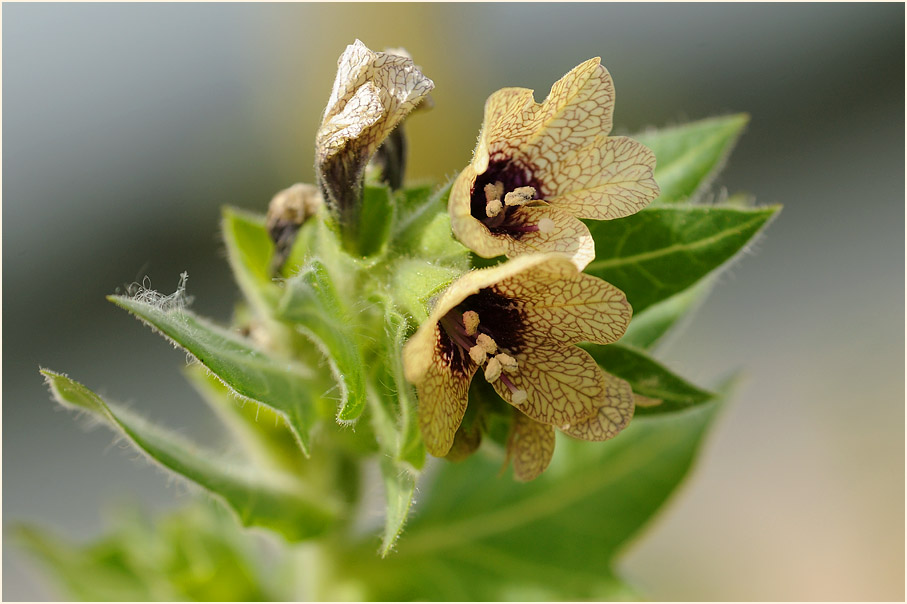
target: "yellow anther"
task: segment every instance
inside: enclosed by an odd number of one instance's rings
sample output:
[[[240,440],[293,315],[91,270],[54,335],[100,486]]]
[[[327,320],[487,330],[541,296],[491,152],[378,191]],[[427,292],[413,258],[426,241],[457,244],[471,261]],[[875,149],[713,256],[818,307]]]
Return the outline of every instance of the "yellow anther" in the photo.
[[[516,389],[512,394],[511,400],[514,405],[520,405],[526,402],[528,395],[526,391],[521,389]]]
[[[477,338],[477,344],[483,347],[489,355],[494,354],[497,350],[497,346],[495,342],[491,337],[486,334],[480,334]]]
[[[487,354],[484,348],[480,345],[476,345],[469,349],[469,354],[471,358],[477,365],[481,365],[485,362],[487,358]]]
[[[485,379],[490,383],[496,381],[500,377],[502,369],[501,363],[495,358],[491,358],[486,364],[484,372]]]
[[[500,200],[502,195],[503,185],[499,191],[495,183],[490,183],[484,186],[484,191],[487,202],[491,202],[496,200]]]
[[[467,311],[463,313],[463,321],[466,332],[467,335],[471,336],[475,335],[479,324],[479,315],[474,311]]]
[[[536,190],[530,186],[526,186],[515,189],[504,196],[504,204],[508,206],[520,206],[534,199],[536,195]]]
[[[487,201],[486,208],[486,214],[489,218],[493,218],[500,214],[503,209],[503,204],[499,199]]]
[[[513,373],[517,371],[518,367],[517,362],[514,358],[506,354],[502,353],[495,356],[496,359],[501,363],[503,370],[509,373]]]

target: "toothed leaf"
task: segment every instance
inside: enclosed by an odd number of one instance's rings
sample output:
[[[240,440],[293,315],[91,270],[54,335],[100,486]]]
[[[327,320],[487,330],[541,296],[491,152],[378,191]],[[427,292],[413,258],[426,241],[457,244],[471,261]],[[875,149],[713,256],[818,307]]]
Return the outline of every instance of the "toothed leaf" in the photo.
[[[186,367],[184,373],[191,385],[197,390],[204,400],[230,431],[232,436],[252,461],[266,467],[292,473],[298,473],[301,469],[304,458],[294,436],[283,415],[266,406],[250,400],[239,399],[232,394],[229,388],[201,365],[195,364]]]
[[[626,332],[620,340],[621,344],[645,350],[653,347],[658,344],[669,330],[698,306],[711,291],[712,284],[710,279],[706,278],[687,289],[668,298],[650,306],[640,313],[634,314]]]
[[[346,310],[327,270],[321,262],[312,261],[297,274],[286,282],[286,292],[279,307],[278,315],[282,320],[292,323],[295,328],[315,343],[329,363],[333,375],[339,386],[341,398],[337,416],[338,421],[351,421],[357,419],[365,407],[366,389],[363,358],[357,343],[360,338],[356,332],[357,324],[354,316]]]
[[[510,600],[584,600],[627,599],[635,596],[616,576],[612,566],[615,555],[654,515],[687,474],[720,402],[714,401],[676,414],[635,419],[613,442],[590,443],[559,437],[551,467],[532,483],[518,483],[499,477],[503,451],[485,447],[464,462],[443,464],[392,556],[374,564],[368,578],[373,590],[369,596],[377,600],[487,601]]]
[[[232,208],[224,208],[222,214],[222,232],[227,251],[228,260],[241,291],[259,317],[269,317],[281,295],[281,289],[273,280],[269,272],[275,247],[266,230],[264,217],[245,212]]]
[[[416,403],[412,387],[403,377],[402,358],[402,346],[409,332],[405,317],[388,307],[385,319],[385,328],[382,339],[383,347],[379,349],[375,365],[376,379],[371,380],[377,387],[376,396],[370,397],[373,426],[383,455],[380,465],[385,491],[386,509],[385,524],[380,551],[382,557],[390,552],[402,531],[410,510],[415,491],[416,473],[424,465],[425,452],[417,422]]]
[[[622,290],[636,313],[689,287],[732,258],[750,242],[779,210],[779,206],[756,208],[732,208],[717,206],[664,206],[645,210],[620,220],[604,221],[590,221],[589,226],[596,243],[596,259],[585,268],[586,272],[608,281]]]
[[[52,394],[61,405],[73,409],[87,412],[124,436],[129,442],[156,462],[217,496],[233,509],[244,526],[258,526],[271,529],[291,540],[308,539],[324,532],[337,516],[339,509],[326,498],[309,496],[301,484],[284,476],[262,472],[260,468],[235,466],[225,462],[223,456],[211,451],[207,451],[119,406],[107,402],[86,387],[62,374],[47,370],[42,370]]]
[[[707,185],[720,169],[749,120],[745,113],[697,121],[675,127],[643,132],[632,137],[652,149],[656,157],[655,179],[662,191],[655,204],[677,202],[693,197]]]
[[[308,368],[296,362],[272,357],[235,335],[202,319],[190,311],[178,307],[168,308],[139,300],[121,296],[108,296],[110,301],[128,311],[192,355],[237,394],[270,407],[285,417],[305,456],[309,454],[309,434],[318,417],[316,407],[320,394],[327,390],[323,379]]]
[[[653,407],[637,404],[635,412],[636,416],[674,412],[704,403],[714,398],[714,394],[697,387],[678,376],[644,353],[619,344],[603,345],[585,344],[581,346],[588,351],[599,365],[607,372],[625,380],[631,385],[634,394],[643,395]]]

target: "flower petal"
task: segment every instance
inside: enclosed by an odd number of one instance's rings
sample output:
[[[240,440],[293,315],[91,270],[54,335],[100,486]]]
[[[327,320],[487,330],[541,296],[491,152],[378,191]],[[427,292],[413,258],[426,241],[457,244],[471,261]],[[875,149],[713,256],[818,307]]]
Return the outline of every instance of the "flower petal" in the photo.
[[[470,296],[477,293],[482,289],[507,281],[520,278],[521,273],[532,270],[539,266],[545,266],[547,272],[560,273],[574,275],[578,273],[578,268],[567,258],[560,253],[522,255],[521,256],[490,268],[469,271],[451,284],[439,297],[432,308],[430,315],[411,339],[427,338],[425,341],[433,345],[434,340],[427,334],[420,336],[422,332],[427,331],[448,312]],[[425,364],[429,361],[416,357],[413,362]]]
[[[560,155],[574,148],[585,145],[596,137],[606,135],[611,131],[614,99],[613,81],[607,71],[600,63],[600,58],[593,58],[577,66],[553,85],[547,98],[539,105],[533,104],[532,91],[520,88],[507,88],[494,93],[486,103],[485,126],[479,142],[482,152],[494,156],[499,153],[525,160],[539,168],[558,163]]]
[[[580,423],[595,416],[607,393],[604,373],[588,353],[572,345],[564,346],[542,341],[526,340],[523,348],[516,356],[519,370],[505,375],[516,388],[525,392],[528,398],[519,405],[513,404],[513,394],[502,377],[492,384],[502,398],[536,421],[557,426]]]
[[[555,446],[555,434],[554,427],[534,421],[519,411],[515,411],[509,439],[507,445],[507,454],[513,461],[515,479],[522,482],[527,482],[533,480],[545,470],[551,461]]]
[[[587,227],[570,213],[548,206],[525,206],[514,212],[514,216],[524,224],[536,226],[544,219],[552,221],[552,229],[548,232],[537,231],[523,233],[518,237],[499,235],[489,232],[490,236],[498,239],[505,249],[508,257],[531,253],[560,252],[571,258],[580,271],[595,258],[595,243]]]
[[[455,434],[452,446],[446,455],[446,459],[454,462],[463,461],[473,454],[481,445],[482,435],[481,427],[477,424],[465,429],[461,425]]]
[[[316,135],[316,166],[320,182],[328,194],[328,201],[343,212],[358,201],[361,175],[370,158],[390,133],[403,119],[433,89],[434,83],[422,74],[409,57],[372,51],[357,39],[354,44],[348,46],[338,61],[338,70],[322,123]]]
[[[471,215],[471,194],[476,178],[476,170],[474,163],[467,166],[458,176],[451,189],[448,204],[448,209],[451,219],[451,227],[458,240],[477,254],[483,257],[490,258],[506,254],[506,247],[503,241],[504,237],[495,237],[485,225]]]
[[[659,188],[653,177],[656,162],[654,153],[641,143],[626,137],[601,137],[588,145],[561,155],[556,163],[547,164],[534,172],[534,176],[540,180],[548,202],[581,218],[601,220],[618,218],[633,214],[646,206],[658,196]]]
[[[604,403],[598,410],[596,415],[582,422],[560,427],[563,432],[578,439],[589,441],[603,441],[615,437],[630,421],[634,412],[634,399],[630,385],[624,380],[603,372],[606,380],[606,394]]]
[[[538,106],[534,101],[532,89],[511,87],[498,90],[488,97],[484,110],[483,126],[472,163],[479,174],[483,173],[488,163],[489,156],[498,153],[504,149],[516,147],[532,133],[533,129],[526,124]]]
[[[536,264],[514,276],[501,281],[497,288],[500,293],[516,301],[522,314],[525,334],[533,338],[559,342],[563,344],[577,342],[613,343],[622,337],[628,326],[632,315],[632,310],[623,292],[612,285],[596,277],[579,272],[573,264],[550,260]]]
[[[419,330],[407,343],[403,351],[404,371],[407,379],[416,385],[419,402],[419,423],[426,449],[434,456],[443,457],[451,449],[455,434],[463,418],[467,406],[469,385],[477,367],[469,358],[446,356],[440,344],[440,328],[436,322],[431,322],[432,330]]]

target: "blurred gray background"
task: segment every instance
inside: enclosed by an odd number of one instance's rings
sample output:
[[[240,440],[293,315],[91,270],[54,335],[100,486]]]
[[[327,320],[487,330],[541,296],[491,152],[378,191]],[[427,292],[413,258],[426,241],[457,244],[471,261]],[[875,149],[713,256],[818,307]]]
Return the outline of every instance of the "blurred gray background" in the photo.
[[[213,420],[178,373],[186,358],[102,297],[147,274],[155,288],[172,292],[185,269],[197,311],[225,322],[237,297],[217,234],[220,205],[229,204],[263,211],[272,193],[294,182],[313,180],[313,141],[340,52],[357,37],[373,48],[405,46],[436,84],[435,109],[408,122],[412,178],[441,178],[459,171],[470,160],[486,96],[503,85],[533,87],[539,101],[557,78],[586,58],[601,55],[618,89],[615,124],[620,133],[728,112],[748,111],[753,121],[714,190],[751,191],[763,203],[784,203],[785,209],[757,246],[724,275],[715,293],[661,355],[670,366],[703,385],[741,367],[749,378],[716,427],[692,478],[623,560],[622,570],[655,600],[904,600],[904,5],[723,5],[417,4],[380,5],[8,4],[3,7],[3,524],[34,522],[79,540],[100,534],[111,502],[138,501],[149,510],[185,504],[187,493],[118,445],[105,430],[87,431],[51,404],[37,371],[39,365],[61,370],[116,400],[131,402],[151,417],[211,443],[217,435]],[[3,599],[26,600],[61,596],[7,539],[3,545]]]

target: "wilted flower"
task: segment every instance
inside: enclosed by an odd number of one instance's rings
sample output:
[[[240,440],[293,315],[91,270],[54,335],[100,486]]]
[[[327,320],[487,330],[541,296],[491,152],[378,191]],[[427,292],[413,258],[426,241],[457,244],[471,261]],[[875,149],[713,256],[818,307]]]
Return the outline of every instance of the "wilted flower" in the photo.
[[[532,89],[504,88],[492,94],[486,102],[484,123],[471,164],[462,171],[452,187],[449,204],[453,230],[462,243],[483,257],[512,256],[539,251],[557,251],[568,254],[581,269],[594,258],[594,243],[588,230],[577,218],[612,219],[636,213],[657,197],[659,190],[653,178],[655,156],[646,146],[626,137],[610,137],[615,90],[608,72],[596,57],[577,66],[553,85],[547,98],[540,105],[534,102]]]
[[[339,58],[337,74],[321,125],[316,135],[316,170],[327,201],[343,222],[357,205],[361,194],[363,174],[368,161],[391,132],[403,119],[433,89],[434,83],[422,74],[409,57],[390,53],[372,51],[357,39]]]
[[[562,254],[535,254],[521,257],[492,268],[473,271],[459,278],[439,297],[430,315],[405,346],[403,350],[405,377],[418,388],[421,432],[428,451],[437,457],[447,455],[467,407],[469,384],[479,368],[499,395],[531,420],[545,427],[522,424],[516,450],[518,467],[529,468],[534,463],[522,460],[532,437],[540,442],[538,450],[550,454],[536,465],[543,469],[554,446],[546,444],[552,425],[585,440],[603,440],[613,436],[625,426],[633,414],[633,398],[628,384],[603,372],[588,353],[572,344],[583,341],[608,344],[622,337],[632,314],[623,292],[600,279],[579,272],[575,264]],[[528,469],[517,474],[525,479],[533,473]]]

